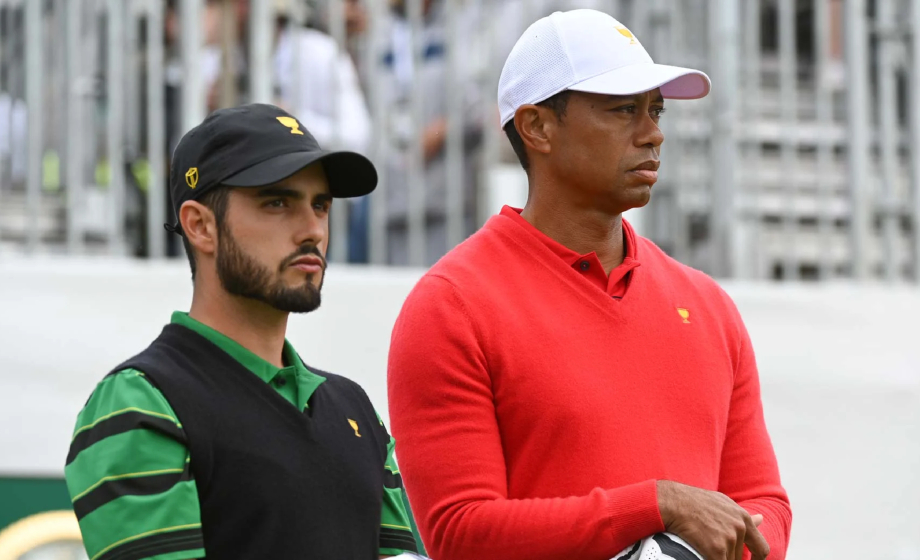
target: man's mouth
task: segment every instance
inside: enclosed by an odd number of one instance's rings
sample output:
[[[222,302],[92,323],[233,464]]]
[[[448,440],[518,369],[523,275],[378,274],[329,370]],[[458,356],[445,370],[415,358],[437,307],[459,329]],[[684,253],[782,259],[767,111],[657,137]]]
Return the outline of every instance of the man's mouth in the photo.
[[[324,264],[322,259],[315,255],[304,255],[295,259],[289,266],[306,273],[310,274],[322,272],[324,268]]]
[[[629,171],[629,173],[633,173],[645,181],[652,183],[656,182],[658,178],[658,169],[660,165],[660,162],[656,160],[649,160],[637,166]]]

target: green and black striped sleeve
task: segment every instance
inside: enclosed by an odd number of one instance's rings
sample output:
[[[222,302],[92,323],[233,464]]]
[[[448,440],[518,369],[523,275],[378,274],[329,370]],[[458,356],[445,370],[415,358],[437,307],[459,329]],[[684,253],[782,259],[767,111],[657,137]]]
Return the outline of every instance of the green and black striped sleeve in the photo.
[[[406,552],[425,553],[409,504],[394,455],[395,440],[390,436],[387,448],[384,476],[384,490],[381,517],[380,542],[380,556],[390,555],[395,556]]]
[[[65,468],[66,481],[90,560],[179,560],[205,557],[197,489],[189,469],[189,453],[183,428],[165,397],[139,371],[128,369],[109,376],[100,382],[78,417]]]

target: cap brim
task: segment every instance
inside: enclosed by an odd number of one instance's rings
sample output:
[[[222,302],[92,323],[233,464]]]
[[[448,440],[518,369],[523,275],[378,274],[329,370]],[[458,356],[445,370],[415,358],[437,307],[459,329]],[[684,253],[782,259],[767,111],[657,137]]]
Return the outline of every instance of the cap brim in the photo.
[[[676,99],[696,99],[704,97],[710,92],[711,84],[709,77],[701,71],[686,68],[656,64],[636,64],[618,68],[583,81],[566,89],[591,93],[614,95],[633,95],[661,88],[662,97]]]
[[[366,157],[355,152],[341,151],[313,151],[289,153],[277,156],[252,166],[222,181],[221,184],[236,187],[257,187],[273,184],[288,178],[307,166],[316,163],[322,163],[327,179],[331,195],[336,198],[347,198],[364,196],[370,193],[376,188],[378,177],[375,167]]]

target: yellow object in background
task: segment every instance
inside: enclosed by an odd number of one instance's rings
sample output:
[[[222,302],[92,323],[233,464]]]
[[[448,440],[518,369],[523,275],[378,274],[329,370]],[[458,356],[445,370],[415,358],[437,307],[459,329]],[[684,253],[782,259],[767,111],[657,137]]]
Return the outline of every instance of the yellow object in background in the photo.
[[[110,183],[111,170],[107,160],[100,160],[95,167],[95,183],[100,187],[107,188]]]
[[[73,511],[58,510],[36,514],[22,519],[0,531],[0,560],[18,560],[24,555],[41,547],[59,543],[63,545],[72,545],[75,550],[82,550],[82,538],[78,522]]]
[[[42,187],[45,192],[54,192],[59,191],[61,187],[60,170],[60,159],[56,151],[50,150],[44,154],[42,161]]]

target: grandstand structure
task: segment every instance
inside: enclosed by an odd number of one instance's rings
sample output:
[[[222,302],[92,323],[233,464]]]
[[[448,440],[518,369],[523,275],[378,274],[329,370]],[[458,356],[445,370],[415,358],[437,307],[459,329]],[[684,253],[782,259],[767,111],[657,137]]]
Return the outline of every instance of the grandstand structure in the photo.
[[[447,124],[443,160],[449,247],[462,241],[472,230],[465,226],[466,199],[473,200],[475,225],[482,224],[511,185],[519,194],[527,185],[496,122],[495,90],[502,63],[517,36],[533,21],[555,9],[590,7],[605,10],[625,22],[658,62],[697,67],[711,74],[713,91],[705,100],[668,103],[660,179],[649,206],[629,214],[639,230],[679,260],[721,278],[795,280],[857,279],[920,283],[920,58],[920,2],[896,0],[434,0],[444,22],[443,43],[447,82],[439,93],[412,85],[411,107],[423,107],[441,94]],[[297,0],[247,0],[246,27],[241,31],[231,23],[237,0],[0,0],[0,254],[99,254],[158,259],[182,250],[161,228],[167,217],[166,183],[171,137],[201,121],[214,101],[200,67],[206,40],[202,14],[217,5],[221,15],[218,46],[226,56],[237,42],[249,69],[241,87],[227,79],[219,84],[216,104],[273,100],[273,35],[280,12],[288,27],[310,25],[332,36],[357,67],[374,131],[367,151],[380,168],[393,158],[393,128],[382,82],[392,14],[387,2],[360,1],[368,25],[358,37],[349,35],[344,0],[316,0],[288,10]],[[387,264],[387,190],[407,188],[409,265],[424,266],[426,171],[422,151],[423,111],[411,111],[405,186],[383,183],[370,199],[369,228],[357,233],[349,228],[348,204],[333,210],[333,239],[366,236],[370,263]],[[418,83],[425,52],[426,0],[405,0],[404,13],[413,54],[412,79]],[[470,118],[463,91],[476,91],[475,118],[482,130],[474,150],[465,149],[464,122]],[[331,260],[346,261],[346,242],[332,242]]]

